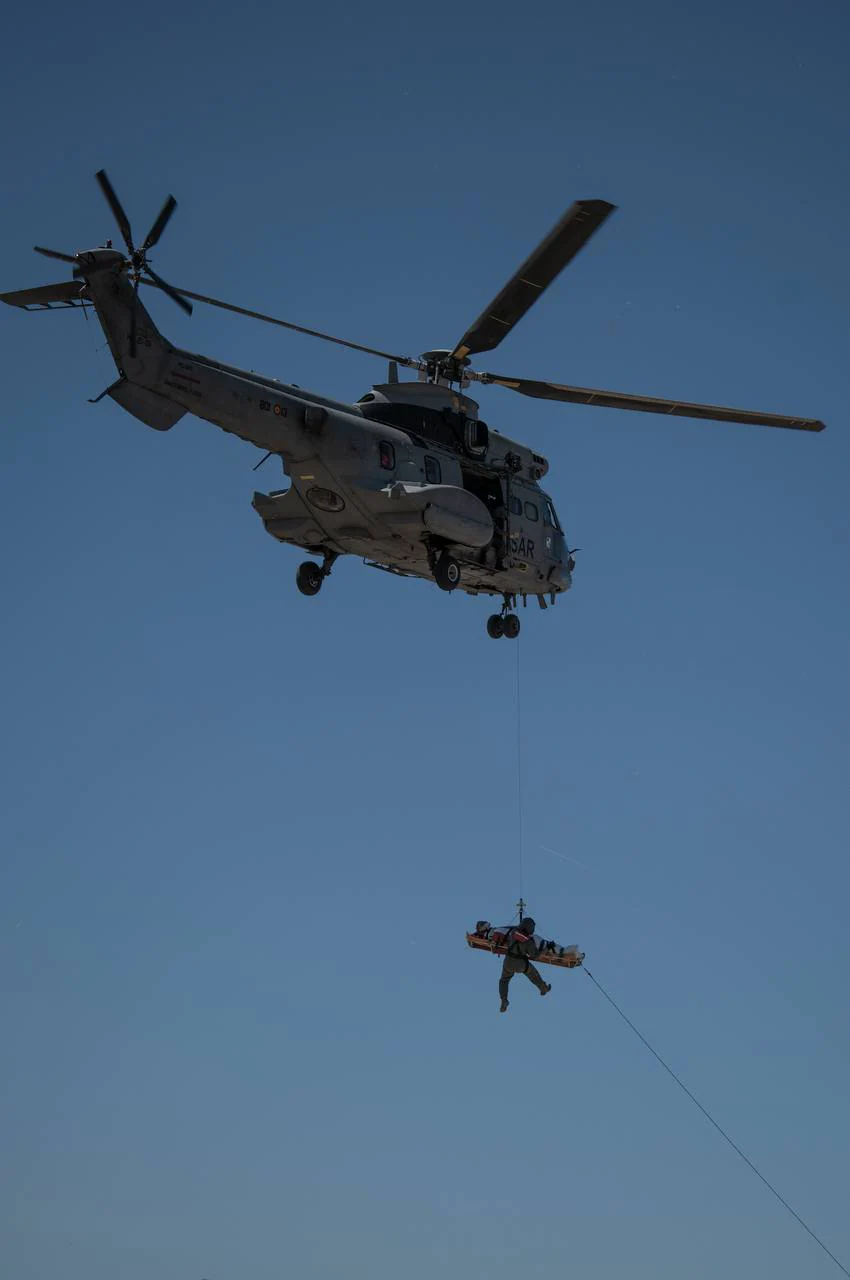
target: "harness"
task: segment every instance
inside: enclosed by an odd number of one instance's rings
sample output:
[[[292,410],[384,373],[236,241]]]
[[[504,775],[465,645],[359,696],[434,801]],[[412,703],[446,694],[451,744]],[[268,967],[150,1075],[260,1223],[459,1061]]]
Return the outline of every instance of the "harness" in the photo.
[[[507,950],[507,956],[514,959],[522,958],[524,962],[524,969],[523,971],[527,973],[530,961],[527,953],[519,949],[519,943],[527,943],[531,940],[528,935],[521,932],[516,928],[511,931],[511,942]]]

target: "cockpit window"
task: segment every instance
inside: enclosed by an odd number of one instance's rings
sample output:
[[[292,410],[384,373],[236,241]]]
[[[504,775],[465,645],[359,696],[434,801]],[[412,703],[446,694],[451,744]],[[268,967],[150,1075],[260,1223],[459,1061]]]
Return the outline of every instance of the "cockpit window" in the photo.
[[[543,507],[544,523],[556,530],[560,531],[560,526],[553,505],[548,497],[543,497]]]

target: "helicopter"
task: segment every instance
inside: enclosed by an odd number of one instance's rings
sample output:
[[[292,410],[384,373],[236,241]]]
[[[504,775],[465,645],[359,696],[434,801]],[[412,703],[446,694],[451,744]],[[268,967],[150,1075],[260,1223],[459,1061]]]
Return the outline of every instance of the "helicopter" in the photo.
[[[466,392],[472,383],[499,386],[533,398],[685,417],[818,432],[822,421],[585,388],[474,370],[470,358],[494,350],[616,209],[601,198],[575,202],[452,348],[430,350],[417,357],[394,354],[171,285],[154,271],[149,260],[178,204],[169,194],[140,247],[134,244],[130,222],[104,169],[95,177],[117,223],[127,252],[106,245],[70,254],[35,245],[35,252],[72,265],[72,280],[0,295],[1,301],[28,311],[92,308],[100,321],[117,368],[118,378],[90,403],[107,397],[152,429],[168,431],[188,412],[250,443],[281,460],[289,488],[254,493],[252,506],[273,539],[305,549],[313,558],[298,567],[295,584],[304,596],[316,596],[340,555],[358,555],[367,565],[401,576],[428,579],[444,591],[501,598],[501,608],[486,620],[490,637],[516,639],[521,627],[516,605],[535,597],[543,610],[571,587],[576,562],[551,499],[540,485],[550,467],[544,455],[490,427],[479,417],[479,406]],[[190,315],[195,301],[298,332],[388,361],[387,381],[374,386],[355,403],[347,403],[174,347],[158,329],[139,297],[140,285],[158,289]],[[415,370],[416,380],[400,381],[399,368]]]

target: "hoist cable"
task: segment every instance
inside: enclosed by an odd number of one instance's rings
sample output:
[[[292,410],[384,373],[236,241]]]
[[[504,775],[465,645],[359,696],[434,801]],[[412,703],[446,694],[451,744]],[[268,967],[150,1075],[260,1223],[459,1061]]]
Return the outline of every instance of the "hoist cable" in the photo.
[[[520,654],[520,647],[518,637],[515,641],[516,655],[516,749],[517,783],[518,840],[519,894],[519,903],[523,905],[523,866],[524,844],[523,794],[522,771],[522,738],[521,709]]]
[[[845,1276],[850,1277],[850,1272],[775,1188],[693,1094],[674,1071],[662,1058],[589,970],[584,968],[587,975],[635,1035],[717,1131],[788,1212],[839,1268]]]

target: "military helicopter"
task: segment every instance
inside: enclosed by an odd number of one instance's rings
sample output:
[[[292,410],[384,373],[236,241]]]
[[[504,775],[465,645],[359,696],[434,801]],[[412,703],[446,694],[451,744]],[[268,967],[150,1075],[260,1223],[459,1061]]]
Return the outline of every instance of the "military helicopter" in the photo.
[[[0,301],[31,311],[93,307],[104,331],[120,376],[91,403],[107,396],[151,428],[167,432],[188,412],[281,458],[288,489],[254,494],[252,505],[272,538],[303,548],[316,558],[300,565],[295,582],[305,596],[317,595],[339,555],[352,554],[389,573],[433,580],[443,591],[501,597],[501,609],[486,621],[489,636],[515,638],[521,631],[516,602],[535,596],[543,610],[571,586],[575,561],[550,498],[540,485],[549,468],[544,456],[486,425],[466,390],[474,382],[500,386],[534,398],[687,417],[820,432],[825,424],[814,420],[591,389],[474,370],[469,358],[494,350],[614,211],[613,205],[601,199],[576,201],[454,346],[412,357],[389,353],[167,284],[152,268],[149,259],[178,203],[169,195],[140,247],[134,244],[130,222],[104,170],[95,176],[120,230],[127,252],[106,245],[70,254],[36,246],[36,253],[72,264],[71,281],[0,295]],[[140,284],[159,289],[190,314],[193,300],[388,360],[388,376],[352,405],[176,348],[159,331],[139,298]],[[399,367],[415,370],[416,381],[400,381]]]

